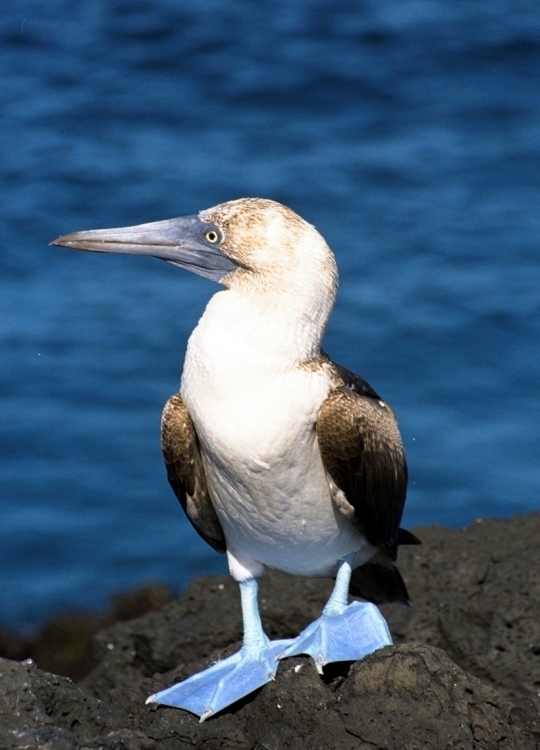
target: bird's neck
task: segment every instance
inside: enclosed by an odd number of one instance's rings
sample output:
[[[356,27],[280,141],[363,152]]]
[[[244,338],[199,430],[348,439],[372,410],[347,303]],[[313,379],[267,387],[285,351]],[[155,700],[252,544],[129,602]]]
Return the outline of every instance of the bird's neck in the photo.
[[[210,301],[201,319],[189,340],[186,367],[195,362],[201,367],[225,374],[227,363],[238,363],[247,376],[256,377],[289,370],[319,355],[321,341],[334,300],[334,289],[319,290],[319,294],[292,293],[279,290],[270,295],[262,290],[243,290],[231,289],[217,293]]]

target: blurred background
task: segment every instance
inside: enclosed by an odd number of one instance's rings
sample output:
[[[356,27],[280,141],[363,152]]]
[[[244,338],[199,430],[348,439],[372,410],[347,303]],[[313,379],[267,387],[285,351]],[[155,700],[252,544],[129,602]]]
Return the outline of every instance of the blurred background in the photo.
[[[2,416],[0,423],[0,624],[28,631],[56,612],[103,607],[111,593],[158,580],[181,592],[196,574],[225,571],[225,562],[194,534],[167,484],[158,443],[161,406],[178,385],[187,337],[217,286],[152,259],[93,255],[47,246],[57,235],[75,230],[140,223],[190,213],[239,196],[260,196],[282,201],[318,227],[335,251],[341,275],[340,291],[324,344],[331,356],[367,379],[395,409],[411,466],[405,523],[462,526],[481,516],[509,516],[540,509],[539,333],[540,283],[540,5],[531,1],[410,0],[61,0],[13,0],[0,10],[0,381]]]

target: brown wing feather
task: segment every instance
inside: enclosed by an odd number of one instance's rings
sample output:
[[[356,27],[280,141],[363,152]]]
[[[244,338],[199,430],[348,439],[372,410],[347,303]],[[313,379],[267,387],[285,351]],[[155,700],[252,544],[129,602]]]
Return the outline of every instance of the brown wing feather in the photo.
[[[336,387],[330,393],[320,409],[317,422],[317,435],[323,462],[327,472],[337,487],[343,491],[346,499],[354,509],[354,521],[371,544],[386,551],[392,560],[396,558],[397,545],[400,540],[399,526],[405,501],[407,478],[407,468],[400,436],[393,413],[366,382],[344,369],[332,364],[336,378]]]
[[[226,544],[223,530],[215,512],[207,486],[196,431],[179,393],[172,396],[167,402],[163,411],[161,425],[161,445],[169,482],[188,518],[198,533],[211,547],[220,552],[226,552]]]
[[[409,599],[407,588],[398,570],[394,565],[398,545],[422,543],[415,535],[399,527],[405,500],[407,477],[407,467],[399,433],[393,413],[368,383],[358,376],[333,362],[323,353],[323,360],[333,373],[335,387],[321,408],[317,426],[318,439],[325,468],[337,488],[341,490],[354,513],[352,520],[378,550],[371,561],[353,570],[349,589],[350,593],[376,603],[395,601],[407,604]]]

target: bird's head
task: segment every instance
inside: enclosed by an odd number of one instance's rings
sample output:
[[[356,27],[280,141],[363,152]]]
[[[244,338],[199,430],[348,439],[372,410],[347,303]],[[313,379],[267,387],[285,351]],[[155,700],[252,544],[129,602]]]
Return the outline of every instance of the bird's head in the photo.
[[[288,208],[274,201],[256,198],[245,198],[224,203],[194,215],[121,228],[79,231],[58,237],[51,244],[80,250],[146,255],[161,259],[230,288],[240,286],[261,289],[285,276],[305,284],[311,276],[326,277],[329,287],[335,288],[337,276],[334,258],[326,243],[317,230]]]

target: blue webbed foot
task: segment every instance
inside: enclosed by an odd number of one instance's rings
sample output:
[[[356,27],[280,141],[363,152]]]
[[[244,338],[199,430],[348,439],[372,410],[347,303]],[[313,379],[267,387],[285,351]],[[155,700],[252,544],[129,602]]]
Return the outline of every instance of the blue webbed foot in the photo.
[[[314,659],[317,670],[322,674],[322,668],[325,664],[337,661],[352,661],[357,660],[382,647],[393,643],[386,622],[375,605],[367,602],[355,602],[347,604],[350,578],[355,555],[350,554],[340,562],[333,591],[320,617],[312,623],[281,653],[279,658],[308,653]]]
[[[266,644],[253,644],[245,645],[236,653],[187,679],[149,697],[146,702],[160,704],[187,710],[199,716],[201,722],[207,718],[251,693],[274,678],[278,667],[278,655],[293,641],[289,640],[268,641],[266,638]]]
[[[302,654],[308,654],[314,659],[317,670],[322,674],[322,668],[325,664],[337,661],[355,661],[393,642],[391,638],[386,622],[374,604],[355,601],[343,609],[341,613],[323,611],[322,615],[308,626],[278,657],[282,658]]]
[[[240,588],[244,629],[243,645],[240,651],[183,681],[149,697],[146,703],[156,703],[187,710],[199,716],[201,722],[210,716],[234,703],[262,686],[274,678],[278,667],[278,657],[293,641],[285,640],[270,641],[263,631],[257,603],[257,581],[252,578],[240,582]]]

